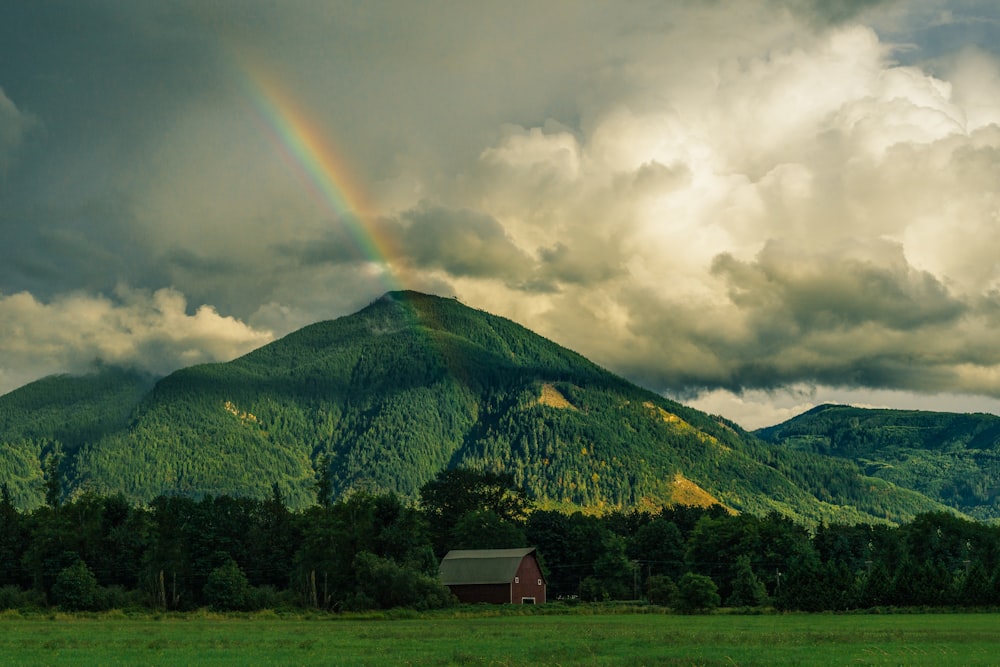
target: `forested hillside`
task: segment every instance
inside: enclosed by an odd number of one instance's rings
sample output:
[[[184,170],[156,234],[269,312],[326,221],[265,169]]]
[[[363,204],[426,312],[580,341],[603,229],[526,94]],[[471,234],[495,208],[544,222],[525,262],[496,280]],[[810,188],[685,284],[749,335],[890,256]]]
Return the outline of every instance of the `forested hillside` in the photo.
[[[323,479],[335,499],[351,489],[396,493],[410,500],[442,468],[461,467],[509,473],[540,508],[593,510],[718,502],[734,511],[763,515],[772,510],[803,521],[906,521],[921,512],[947,509],[933,499],[865,473],[857,461],[767,444],[722,418],[712,417],[642,389],[514,323],[449,299],[394,291],[351,316],[312,325],[232,362],[194,366],[169,375],[141,396],[139,377],[111,370],[85,381],[96,386],[78,407],[58,397],[67,378],[53,378],[0,398],[0,411],[13,410],[32,394],[48,395],[58,411],[8,419],[0,431],[0,467],[19,507],[37,507],[44,499],[43,471],[55,440],[63,439],[62,457],[47,464],[70,498],[84,490],[146,502],[163,494],[267,497],[274,483],[292,508],[311,504],[317,479]],[[73,437],[58,434],[72,411]],[[103,396],[100,383],[113,386]]]
[[[41,462],[60,451],[65,459],[72,459],[84,443],[95,441],[126,426],[136,405],[154,384],[155,378],[139,372],[109,367],[92,374],[80,377],[61,375],[45,378],[0,397],[0,481],[8,484],[15,502],[23,506],[38,505],[43,482]]]
[[[967,414],[859,408],[839,405],[822,405],[781,424],[757,431],[757,435],[788,450],[831,456],[855,463],[865,474],[935,499],[973,517],[994,519],[1000,517],[1000,417],[989,414]]]

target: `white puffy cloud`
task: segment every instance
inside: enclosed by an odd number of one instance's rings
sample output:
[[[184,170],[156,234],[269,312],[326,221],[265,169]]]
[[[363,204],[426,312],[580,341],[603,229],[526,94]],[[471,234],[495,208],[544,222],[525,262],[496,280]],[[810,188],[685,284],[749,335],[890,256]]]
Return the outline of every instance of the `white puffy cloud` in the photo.
[[[256,330],[233,318],[221,315],[210,305],[202,305],[189,314],[184,295],[172,289],[160,289],[153,293],[121,287],[113,298],[80,294],[63,295],[47,303],[39,301],[28,292],[0,296],[0,393],[13,389],[27,381],[49,373],[87,371],[97,363],[138,368],[157,374],[164,374],[183,366],[212,361],[227,361],[270,341],[273,337],[269,331]]]
[[[933,74],[914,65],[898,65],[872,28],[848,23],[822,29],[805,40],[771,28],[772,43],[748,43],[746,52],[698,50],[664,53],[709,76],[692,80],[646,59],[627,69],[614,99],[589,102],[587,123],[574,129],[553,121],[534,127],[508,126],[457,189],[438,192],[501,220],[512,242],[537,256],[537,278],[555,287],[520,300],[483,296],[522,321],[620,371],[664,392],[716,388],[772,390],[783,385],[890,387],[923,392],[967,392],[1000,396],[1000,359],[982,340],[994,321],[1000,268],[994,249],[1000,246],[1000,114],[996,56],[979,51],[958,56],[949,72]],[[713,14],[709,28],[721,32],[728,19]],[[653,82],[665,91],[658,101],[650,96]]]
[[[126,296],[96,297],[122,281],[153,293],[164,286],[233,315],[249,346],[262,329],[280,334],[306,323],[349,313],[396,285],[461,297],[468,304],[506,315],[648,386],[686,396],[711,390],[766,401],[786,387],[894,388],[900,391],[1000,394],[992,335],[1000,314],[1000,71],[995,8],[958,0],[873,1],[755,0],[605,3],[305,3],[289,7],[251,0],[237,5],[114,8],[103,59],[79,63],[72,57],[93,39],[73,32],[45,58],[26,58],[19,90],[61,143],[25,179],[0,230],[0,290],[18,297],[26,289],[40,312],[62,312],[73,299],[117,313],[138,314]],[[362,211],[333,207],[291,140],[291,119],[267,118],[253,92],[265,68],[329,150],[326,178]],[[19,367],[0,349],[1,367],[59,369],[53,340],[68,347],[68,366],[114,353],[66,333],[65,339],[43,336]],[[32,96],[27,80],[50,80],[63,72],[89,118],[54,94]],[[199,342],[197,314],[174,322]],[[380,239],[390,267],[362,248]],[[164,358],[181,359],[181,343],[167,339]],[[24,117],[0,96],[0,118]],[[15,146],[0,128],[0,160]],[[162,339],[141,326],[140,347]],[[114,81],[137,88],[127,99]],[[77,287],[92,295],[64,296]]]

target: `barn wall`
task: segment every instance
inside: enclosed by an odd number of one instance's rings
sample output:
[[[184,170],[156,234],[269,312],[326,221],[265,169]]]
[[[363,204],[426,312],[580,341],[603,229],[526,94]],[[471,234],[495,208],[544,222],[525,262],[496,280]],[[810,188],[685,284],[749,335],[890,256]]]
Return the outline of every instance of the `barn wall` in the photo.
[[[509,584],[468,584],[466,585],[449,585],[451,591],[462,603],[480,603],[505,604],[511,602],[511,588]],[[520,603],[520,596],[516,599]]]
[[[520,563],[516,576],[516,581],[512,583],[511,602],[519,605],[524,597],[535,598],[535,604],[546,603],[546,589],[545,582],[538,563],[534,555],[529,553]]]

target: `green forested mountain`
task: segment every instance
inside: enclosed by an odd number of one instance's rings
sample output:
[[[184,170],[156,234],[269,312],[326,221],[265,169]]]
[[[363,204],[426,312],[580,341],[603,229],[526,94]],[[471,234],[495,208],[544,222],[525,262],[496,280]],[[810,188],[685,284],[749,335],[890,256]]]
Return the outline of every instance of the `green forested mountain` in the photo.
[[[40,498],[42,479],[41,461],[58,452],[67,460],[72,460],[83,445],[125,427],[135,407],[154,384],[156,378],[134,371],[108,367],[87,376],[55,375],[32,383],[0,397],[0,482],[6,482],[16,501],[25,506],[36,505]]]
[[[934,499],[975,518],[1000,518],[1000,417],[989,414],[965,414],[879,409],[865,409],[840,405],[822,405],[781,424],[756,431],[756,436],[789,450],[836,457],[856,464],[865,474]]]
[[[316,475],[325,475],[336,498],[353,489],[388,490],[410,497],[441,468],[462,466],[511,473],[540,507],[602,509],[717,502],[737,511],[764,514],[772,510],[807,521],[908,520],[919,512],[945,510],[945,506],[917,490],[899,487],[853,460],[807,449],[771,446],[722,418],[712,417],[639,388],[512,322],[446,299],[409,292],[391,292],[353,315],[307,327],[232,362],[196,366],[173,373],[149,388],[140,376],[112,370],[84,379],[50,378],[0,398],[0,471],[21,506],[36,506],[43,501],[42,467],[56,440],[62,442],[63,489],[71,495],[87,489],[146,502],[162,494],[268,496],[274,482],[293,507],[314,503]],[[76,383],[91,383],[92,390],[72,390]]]

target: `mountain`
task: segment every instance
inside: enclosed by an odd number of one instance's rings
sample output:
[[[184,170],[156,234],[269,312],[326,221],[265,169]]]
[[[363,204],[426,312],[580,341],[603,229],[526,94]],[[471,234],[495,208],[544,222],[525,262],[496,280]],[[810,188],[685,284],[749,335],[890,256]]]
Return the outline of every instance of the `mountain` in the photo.
[[[968,414],[880,409],[866,409],[841,405],[821,405],[784,423],[755,431],[760,438],[789,450],[833,456],[854,463],[867,475],[919,493],[975,518],[986,519],[1000,518],[1000,417],[990,414]]]
[[[68,458],[74,457],[85,443],[100,439],[108,433],[125,428],[134,409],[154,385],[155,377],[136,371],[107,367],[87,376],[56,375],[41,379],[0,397],[0,482],[7,483],[18,505],[29,506],[38,504],[42,478],[40,462],[57,448]]]
[[[41,504],[43,461],[60,442],[65,492],[122,493],[138,502],[173,493],[265,496],[276,483],[292,507],[312,504],[317,468],[327,465],[335,496],[360,488],[390,490],[410,498],[443,467],[466,466],[509,472],[541,507],[589,510],[719,502],[733,510],[761,514],[774,510],[804,521],[906,521],[919,512],[945,510],[943,503],[865,472],[855,460],[766,443],[737,426],[644,390],[511,321],[465,306],[456,300],[408,292],[390,292],[353,315],[311,325],[233,361],[185,368],[149,385],[138,375],[110,369],[86,378],[53,377],[0,397],[0,414],[7,415],[0,429],[0,471],[22,507]]]

